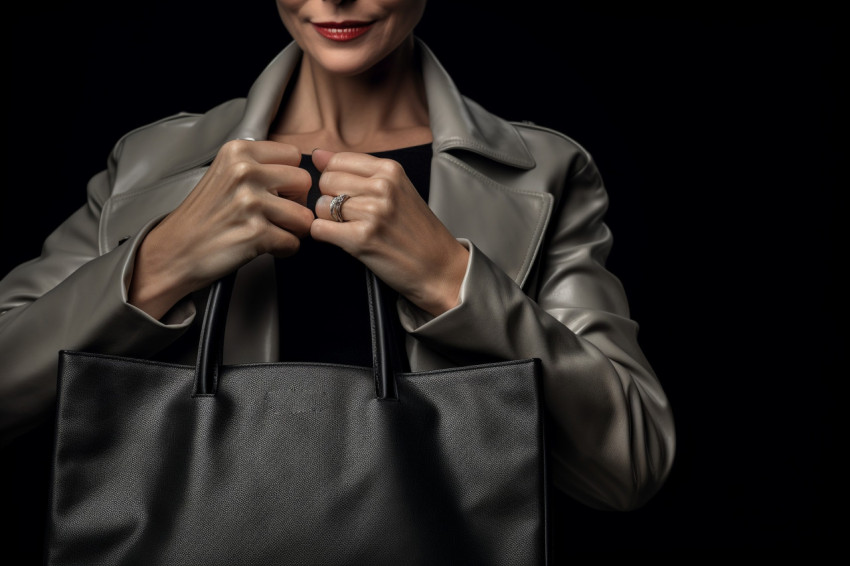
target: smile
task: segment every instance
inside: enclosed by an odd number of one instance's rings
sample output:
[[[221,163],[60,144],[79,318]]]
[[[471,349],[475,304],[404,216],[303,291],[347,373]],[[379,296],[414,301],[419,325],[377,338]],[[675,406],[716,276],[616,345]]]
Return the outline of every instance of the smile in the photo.
[[[352,40],[366,33],[372,26],[374,22],[343,21],[345,22],[334,22],[312,23],[319,34],[328,39],[341,42]]]

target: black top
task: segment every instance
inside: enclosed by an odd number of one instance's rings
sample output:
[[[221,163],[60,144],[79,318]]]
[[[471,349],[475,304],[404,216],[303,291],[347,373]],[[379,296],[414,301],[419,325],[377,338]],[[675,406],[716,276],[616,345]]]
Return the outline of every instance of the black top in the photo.
[[[299,251],[291,257],[276,260],[280,316],[280,357],[282,361],[319,362],[372,367],[371,337],[366,284],[366,274],[364,265],[337,246],[314,240],[308,236],[302,239]],[[430,143],[401,149],[371,153],[377,157],[394,159],[403,166],[408,177],[427,203],[432,149]],[[318,188],[319,173],[314,166],[310,155],[303,155],[300,166],[310,173],[313,180],[306,204],[312,211],[321,193]]]

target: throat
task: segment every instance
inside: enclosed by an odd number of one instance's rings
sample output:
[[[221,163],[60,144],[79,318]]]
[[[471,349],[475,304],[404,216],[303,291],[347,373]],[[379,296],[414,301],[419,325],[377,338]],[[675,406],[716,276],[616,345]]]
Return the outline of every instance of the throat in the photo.
[[[432,138],[422,75],[409,66],[401,68],[398,73],[382,74],[383,79],[377,80],[375,76],[341,77],[322,72],[308,59],[303,59],[285,94],[278,115],[270,130],[269,139],[294,145],[306,154],[319,147],[333,151],[373,152],[430,143]]]

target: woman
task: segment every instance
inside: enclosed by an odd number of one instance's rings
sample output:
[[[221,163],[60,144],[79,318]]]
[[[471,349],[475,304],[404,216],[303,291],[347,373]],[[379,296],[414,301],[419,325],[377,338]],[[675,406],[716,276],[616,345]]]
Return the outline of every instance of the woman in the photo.
[[[277,0],[280,17],[294,40],[262,73],[245,99],[230,100],[202,115],[177,114],[129,133],[116,144],[107,169],[91,178],[88,202],[47,238],[42,256],[13,270],[0,283],[0,346],[5,368],[0,380],[0,428],[6,440],[22,433],[50,413],[55,393],[57,351],[77,349],[192,363],[196,345],[198,296],[215,280],[239,268],[227,325],[225,363],[297,359],[368,363],[368,335],[348,320],[368,322],[360,268],[365,265],[398,293],[398,314],[406,332],[409,363],[414,371],[504,359],[541,358],[545,399],[555,427],[549,437],[554,486],[591,507],[624,510],[640,507],[660,489],[672,465],[675,441],[673,419],[663,390],[637,343],[636,332],[620,282],[603,267],[612,239],[603,219],[608,199],[598,171],[588,153],[568,137],[540,126],[506,122],[461,95],[432,53],[412,34],[425,9],[426,0]]]

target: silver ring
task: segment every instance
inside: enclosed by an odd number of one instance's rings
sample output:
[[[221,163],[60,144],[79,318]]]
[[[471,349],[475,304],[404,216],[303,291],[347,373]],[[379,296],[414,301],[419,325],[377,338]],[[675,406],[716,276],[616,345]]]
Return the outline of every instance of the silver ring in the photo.
[[[350,199],[349,195],[343,194],[334,197],[330,204],[330,214],[332,219],[337,222],[346,222],[342,214],[342,206],[346,200]]]

